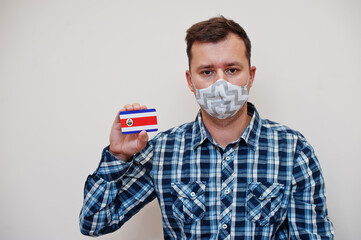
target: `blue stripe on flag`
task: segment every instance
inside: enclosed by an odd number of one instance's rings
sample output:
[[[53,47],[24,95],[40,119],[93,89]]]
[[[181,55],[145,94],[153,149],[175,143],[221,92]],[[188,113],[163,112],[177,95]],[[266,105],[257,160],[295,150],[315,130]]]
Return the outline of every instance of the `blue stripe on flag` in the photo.
[[[143,130],[136,130],[138,131],[134,131],[122,132],[122,134],[130,134],[139,133]],[[157,129],[147,129],[144,131],[149,132],[154,132],[159,130]]]
[[[120,112],[120,115],[129,114],[141,113],[152,112],[156,112],[156,109],[152,108],[154,109],[146,109],[140,110],[130,111],[126,111]]]

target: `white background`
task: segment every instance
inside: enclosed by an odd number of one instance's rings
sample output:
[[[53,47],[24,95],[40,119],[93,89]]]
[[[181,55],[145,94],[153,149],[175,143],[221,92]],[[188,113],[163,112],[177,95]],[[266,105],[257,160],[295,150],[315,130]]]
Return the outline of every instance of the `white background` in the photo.
[[[157,108],[160,131],[194,119],[198,106],[187,86],[184,72],[187,67],[184,37],[186,29],[196,22],[221,14],[241,24],[248,33],[253,45],[252,64],[257,67],[256,77],[249,99],[254,103],[262,116],[287,125],[302,132],[315,149],[322,166],[326,182],[329,213],[336,229],[336,240],[354,240],[361,236],[359,223],[361,170],[360,158],[361,86],[361,2],[348,0],[259,1],[170,1],[75,0],[50,1],[0,0],[0,239],[9,240],[88,239],[79,233],[78,216],[82,203],[83,186],[87,176],[97,168],[102,149],[108,144],[109,129],[117,112],[124,104],[138,101],[148,106]],[[158,204],[155,200],[116,232],[99,239],[162,239],[161,219]]]

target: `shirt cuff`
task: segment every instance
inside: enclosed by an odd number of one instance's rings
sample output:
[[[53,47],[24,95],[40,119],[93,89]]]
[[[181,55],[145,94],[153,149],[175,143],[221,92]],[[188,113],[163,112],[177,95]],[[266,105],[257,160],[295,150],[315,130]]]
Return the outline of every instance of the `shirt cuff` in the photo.
[[[108,146],[103,150],[102,154],[102,158],[98,167],[94,174],[108,182],[116,182],[121,180],[120,178],[124,175],[130,166],[132,162],[132,158],[130,162],[126,162],[117,158],[113,155],[111,154],[109,150],[109,146]]]

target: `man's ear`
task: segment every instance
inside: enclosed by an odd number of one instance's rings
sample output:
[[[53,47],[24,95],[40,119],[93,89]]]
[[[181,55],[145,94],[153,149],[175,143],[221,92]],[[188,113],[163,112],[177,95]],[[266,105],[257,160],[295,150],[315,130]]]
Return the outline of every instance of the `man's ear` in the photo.
[[[187,83],[190,90],[194,93],[196,92],[192,82],[191,75],[190,71],[188,70],[187,69],[185,73],[186,75]]]
[[[254,67],[253,65],[250,69],[250,78],[248,88],[249,90],[252,86],[255,78],[256,69],[255,65]]]

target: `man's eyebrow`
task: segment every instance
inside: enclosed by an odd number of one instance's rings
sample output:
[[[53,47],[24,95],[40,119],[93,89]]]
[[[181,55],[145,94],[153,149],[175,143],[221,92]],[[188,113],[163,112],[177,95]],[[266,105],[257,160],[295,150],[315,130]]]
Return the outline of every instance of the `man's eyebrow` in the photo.
[[[214,68],[213,67],[213,65],[205,64],[206,65],[201,65],[197,67],[197,70],[206,69]]]
[[[225,65],[227,66],[243,66],[240,62],[236,61],[234,62],[232,62]]]
[[[202,69],[210,69],[214,67],[214,65],[210,64],[204,64],[199,66],[198,66],[196,70],[198,71]],[[233,62],[227,63],[225,66],[229,67],[234,66],[238,66],[243,67],[243,64],[241,62],[235,61]]]

